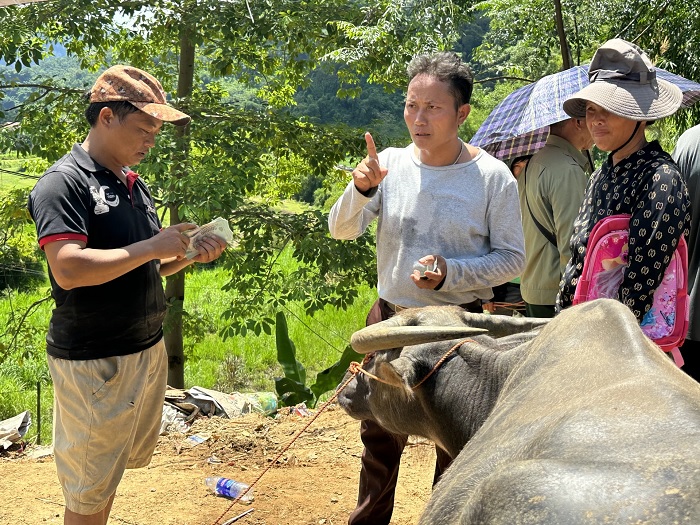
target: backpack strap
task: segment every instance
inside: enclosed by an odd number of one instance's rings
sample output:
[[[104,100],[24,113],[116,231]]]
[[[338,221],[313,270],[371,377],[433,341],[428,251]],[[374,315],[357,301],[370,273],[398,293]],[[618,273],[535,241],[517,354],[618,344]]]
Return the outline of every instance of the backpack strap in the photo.
[[[557,249],[557,244],[555,235],[544,227],[535,217],[533,213],[529,204],[527,186],[527,181],[526,176],[530,163],[528,162],[523,173],[525,193],[525,198],[527,207],[533,221],[535,225],[544,237]]]
[[[672,355],[674,362],[678,368],[681,368],[685,363],[680,351],[678,347],[677,346],[669,350],[665,350],[668,352]]]

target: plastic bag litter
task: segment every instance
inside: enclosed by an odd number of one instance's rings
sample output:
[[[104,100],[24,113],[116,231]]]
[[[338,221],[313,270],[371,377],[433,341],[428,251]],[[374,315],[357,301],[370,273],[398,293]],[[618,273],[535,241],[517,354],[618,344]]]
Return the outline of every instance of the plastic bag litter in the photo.
[[[7,449],[15,442],[19,441],[26,433],[31,424],[31,415],[29,411],[25,411],[6,420],[0,421],[0,445],[3,449]]]
[[[216,415],[225,415],[230,418],[240,417],[240,416],[251,413],[258,413],[266,415],[271,415],[277,412],[277,397],[275,393],[271,392],[260,392],[244,393],[234,392],[230,394],[217,391],[197,386],[193,386],[188,390],[189,394],[196,398],[213,400],[217,407]]]
[[[188,426],[186,423],[186,416],[174,407],[164,404],[162,412],[162,416],[160,430],[160,435],[177,432],[184,433],[188,430]]]

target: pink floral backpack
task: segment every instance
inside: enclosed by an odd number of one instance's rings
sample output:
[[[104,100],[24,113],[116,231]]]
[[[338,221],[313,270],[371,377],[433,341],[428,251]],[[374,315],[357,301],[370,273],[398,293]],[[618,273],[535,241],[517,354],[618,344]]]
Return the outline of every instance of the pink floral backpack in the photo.
[[[622,281],[623,271],[627,264],[630,215],[612,215],[601,220],[592,229],[588,242],[588,247],[581,276],[576,287],[573,304],[579,303],[599,298],[617,298],[618,289]],[[689,299],[687,288],[687,269],[688,265],[687,244],[682,236],[660,285],[654,292],[652,307],[642,320],[641,327],[644,333],[666,352],[670,352],[677,366],[682,367],[684,362],[678,347],[682,344],[688,331]]]

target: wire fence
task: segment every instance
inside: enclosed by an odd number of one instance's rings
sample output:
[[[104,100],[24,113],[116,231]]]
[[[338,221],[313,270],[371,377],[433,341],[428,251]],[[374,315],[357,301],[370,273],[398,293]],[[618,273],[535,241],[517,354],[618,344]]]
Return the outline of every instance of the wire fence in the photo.
[[[8,174],[14,176],[22,178],[37,180],[40,178],[40,175],[28,174],[28,173],[10,170],[4,168],[0,168],[0,174]],[[2,180],[1,175],[0,176],[0,181]]]

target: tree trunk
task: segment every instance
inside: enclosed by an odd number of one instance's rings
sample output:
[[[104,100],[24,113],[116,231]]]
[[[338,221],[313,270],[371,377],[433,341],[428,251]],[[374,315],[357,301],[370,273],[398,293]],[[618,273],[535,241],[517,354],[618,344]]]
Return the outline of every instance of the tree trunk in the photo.
[[[164,340],[168,355],[168,385],[177,388],[184,388],[184,356],[183,333],[183,308],[185,293],[185,269],[175,274],[167,277],[165,289],[167,312],[164,324]],[[191,96],[193,87],[195,52],[195,47],[192,41],[190,28],[183,27],[180,36],[180,53],[177,95],[180,100],[187,99]],[[189,134],[188,127],[176,127],[177,155],[173,163],[171,175],[172,179],[171,187],[173,191],[178,180],[185,175],[186,160],[189,148]],[[179,213],[179,203],[171,203],[168,208],[171,226],[182,222]],[[183,111],[187,112],[187,107],[181,107]]]
[[[560,0],[554,0],[555,12],[555,16],[558,38],[559,36],[560,47],[562,59],[562,71],[569,69],[573,66],[570,50],[567,41],[563,21],[561,2]]]

